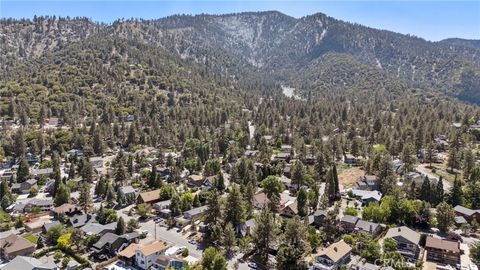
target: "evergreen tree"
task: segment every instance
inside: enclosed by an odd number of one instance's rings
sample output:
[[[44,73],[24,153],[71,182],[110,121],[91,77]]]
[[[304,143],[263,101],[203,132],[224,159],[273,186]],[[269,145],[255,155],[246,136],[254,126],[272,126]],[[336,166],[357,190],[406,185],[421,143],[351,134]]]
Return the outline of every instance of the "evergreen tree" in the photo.
[[[123,217],[120,217],[117,222],[117,227],[116,225],[115,233],[118,235],[122,235],[126,233],[126,225],[124,220]]]
[[[444,200],[444,191],[443,182],[443,178],[440,176],[439,180],[436,186],[435,195],[435,206]]]
[[[292,168],[292,173],[291,171],[292,177],[292,182],[297,185],[297,190],[299,190],[301,185],[303,185],[305,181],[305,168],[303,164],[300,160],[297,160],[294,164]]]
[[[106,180],[104,178],[100,178],[99,182],[98,180],[95,187],[95,195],[101,197],[105,196],[106,192]]]
[[[116,194],[113,186],[110,180],[107,180],[106,185],[105,198],[107,202],[112,203],[114,202],[116,198]]]
[[[244,214],[243,197],[238,186],[239,185],[233,184],[228,195],[225,210],[225,222],[229,222],[230,223],[235,227],[244,219]]]
[[[156,188],[157,178],[158,178],[157,173],[157,169],[155,164],[152,164],[151,169],[151,171],[149,177],[148,185],[152,188]]]
[[[69,169],[68,178],[70,180],[74,179],[75,177],[75,163],[72,162],[70,165]]]
[[[17,183],[21,183],[27,180],[28,180],[30,174],[29,171],[29,166],[27,162],[24,158],[21,158],[20,161],[19,166],[17,170],[17,177],[16,179]]]
[[[436,220],[437,218],[438,229],[442,232],[447,232],[450,227],[454,224],[455,220],[455,212],[452,207],[452,206],[448,204],[445,202],[441,202],[437,207]]]
[[[307,200],[307,192],[305,188],[301,188],[298,193],[297,198],[297,202],[298,214],[302,217],[306,217],[304,216],[308,215]]]
[[[461,180],[459,180],[456,176],[455,178],[452,189],[451,190],[449,198],[449,203],[452,205],[463,205],[464,201],[463,187],[462,186]]]
[[[225,188],[225,183],[223,174],[220,170],[217,174],[217,176],[215,178],[214,186],[218,191],[222,192],[224,191],[226,187]]]
[[[332,174],[334,186],[335,194],[335,196],[339,196],[338,195],[340,191],[339,190],[339,184],[338,175],[335,163],[332,168]]]
[[[425,178],[422,184],[421,189],[420,196],[423,201],[429,202],[433,201],[431,199],[432,192],[431,191],[430,181],[427,175]]]
[[[99,156],[103,155],[104,149],[103,140],[101,136],[99,128],[98,130],[97,128],[94,132],[93,136],[92,147],[95,154]]]
[[[93,167],[91,163],[88,159],[84,159],[83,161],[83,165],[81,171],[82,181],[90,183],[93,182],[93,175],[94,175],[93,171]]]
[[[54,198],[54,201],[56,206],[60,206],[64,204],[69,202],[70,196],[70,192],[67,186],[62,182],[61,182],[58,187],[58,189]]]
[[[236,244],[235,232],[234,228],[231,223],[227,223],[225,226],[223,233],[223,239],[222,244],[226,251],[227,255],[231,255],[234,247]]]
[[[84,213],[86,213],[87,214],[92,206],[92,201],[90,191],[90,184],[87,182],[81,182],[79,186],[79,194],[78,203],[83,209]]]
[[[25,156],[26,152],[26,145],[24,136],[24,132],[23,128],[18,128],[16,134],[15,132],[14,141],[14,149],[15,157],[17,158],[21,158]]]
[[[261,211],[255,218],[255,226],[252,233],[252,241],[254,245],[254,253],[260,257],[263,264],[266,264],[268,260],[268,254],[271,244],[277,236],[278,232],[278,226],[275,220],[274,215],[266,206]]]

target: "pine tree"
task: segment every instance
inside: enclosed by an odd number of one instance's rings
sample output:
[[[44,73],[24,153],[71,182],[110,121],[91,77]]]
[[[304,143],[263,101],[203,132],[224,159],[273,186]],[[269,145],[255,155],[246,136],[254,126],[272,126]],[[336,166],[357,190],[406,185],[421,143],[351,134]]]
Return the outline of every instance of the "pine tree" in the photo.
[[[442,232],[447,232],[450,227],[454,224],[455,220],[455,212],[452,207],[452,206],[448,204],[445,202],[441,202],[437,207],[437,212],[436,216],[438,227],[438,229]]]
[[[115,178],[115,182],[121,186],[123,185],[123,184],[126,180],[126,171],[123,163],[123,159],[121,158],[119,158],[116,165]]]
[[[91,163],[88,159],[84,159],[83,161],[83,165],[81,171],[82,181],[89,182],[89,183],[93,182],[93,167]]]
[[[305,188],[301,188],[298,193],[297,198],[297,203],[298,213],[301,217],[305,217],[308,213],[307,202],[307,192]]]
[[[72,162],[69,169],[68,179],[70,180],[75,178],[75,164],[76,163]]]
[[[105,179],[101,178],[96,184],[95,189],[95,195],[101,197],[105,196],[106,192],[106,183]]]
[[[231,223],[227,223],[224,229],[223,234],[223,239],[222,244],[225,249],[227,254],[230,255],[232,254],[233,248],[236,244],[236,240],[234,228]]]
[[[109,202],[111,203],[115,201],[116,197],[116,194],[112,184],[111,181],[107,180],[106,187],[105,199]]]
[[[103,141],[102,136],[101,138],[100,130],[98,129],[96,129],[93,134],[93,136],[92,147],[95,154],[100,156],[103,155],[104,148]]]
[[[18,169],[17,170],[17,177],[16,179],[17,183],[21,183],[27,180],[28,180],[30,174],[29,173],[29,166],[27,162],[24,158],[21,158]]]
[[[450,193],[449,202],[452,205],[463,205],[464,199],[463,189],[461,181],[456,176]]]
[[[237,184],[233,184],[228,195],[225,210],[225,222],[229,222],[230,223],[235,227],[243,220],[244,216],[243,196],[242,195]]]
[[[305,180],[305,168],[303,164],[300,160],[299,160],[295,162],[292,168],[292,182],[296,184],[297,186],[297,190],[299,190],[301,185],[303,185]]]
[[[435,195],[435,206],[444,200],[444,191],[443,182],[443,178],[440,176],[439,180],[436,186]]]
[[[18,128],[16,134],[15,132],[14,141],[14,147],[15,157],[17,158],[21,158],[25,156],[26,152],[26,145],[24,136],[24,132],[23,128]]]
[[[332,168],[332,175],[334,183],[335,196],[338,196],[340,191],[339,190],[339,184],[338,175],[335,163]]]
[[[117,222],[117,225],[115,230],[115,234],[120,235],[122,235],[126,233],[126,225],[124,220],[123,217],[120,217]]]
[[[223,192],[225,189],[225,184],[223,174],[220,170],[215,178],[214,186],[218,191]]]
[[[260,257],[263,264],[266,264],[268,260],[268,251],[269,253],[271,243],[276,239],[278,232],[278,225],[275,220],[274,215],[266,206],[261,211],[255,218],[255,226],[252,233],[252,241],[254,245],[254,252]]]
[[[78,203],[83,209],[84,213],[86,213],[87,214],[92,206],[92,201],[90,193],[90,184],[87,182],[81,182],[79,188],[79,196]]]
[[[58,187],[58,189],[54,198],[54,201],[56,206],[60,206],[64,204],[69,202],[70,196],[70,192],[67,186],[62,182],[61,182]]]
[[[429,180],[428,176],[425,176],[425,178],[422,184],[421,189],[420,196],[422,201],[430,202],[432,201],[431,198],[432,193],[431,192],[430,180]]]
[[[155,188],[156,183],[157,179],[157,169],[155,165],[156,164],[152,164],[151,168],[151,172],[150,172],[148,184],[151,188]]]
[[[217,238],[218,232],[216,232],[216,228],[220,226],[220,221],[222,214],[222,208],[220,200],[218,193],[214,189],[211,193],[207,201],[207,209],[204,221],[207,227],[205,235],[205,238],[209,244],[219,240]]]

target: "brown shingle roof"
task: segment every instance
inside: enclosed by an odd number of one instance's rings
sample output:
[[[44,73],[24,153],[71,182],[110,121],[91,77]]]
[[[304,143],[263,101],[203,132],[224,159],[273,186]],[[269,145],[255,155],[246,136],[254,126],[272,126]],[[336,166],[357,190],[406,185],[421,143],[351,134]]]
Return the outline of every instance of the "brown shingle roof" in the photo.
[[[425,247],[428,248],[429,247],[442,250],[446,250],[456,252],[460,252],[459,243],[460,242],[448,240],[428,236],[426,240],[426,242]]]
[[[161,251],[167,248],[167,244],[161,241],[157,241],[147,245],[141,245],[136,249],[139,250],[144,256],[148,256],[156,252]]]
[[[30,248],[35,247],[35,245],[31,242],[23,238],[13,234],[10,235],[4,238],[0,239],[0,249],[4,250],[5,253],[11,253],[19,251]]]
[[[155,190],[141,193],[139,194],[140,198],[146,203],[161,199],[160,198],[160,189]]]
[[[320,256],[326,256],[332,260],[332,261],[337,262],[348,253],[351,252],[352,248],[346,243],[342,240],[340,241],[335,243],[331,245],[324,250],[320,253]]]
[[[133,243],[126,248],[117,254],[120,256],[127,258],[132,258],[135,254],[136,251],[140,245],[141,244]]]

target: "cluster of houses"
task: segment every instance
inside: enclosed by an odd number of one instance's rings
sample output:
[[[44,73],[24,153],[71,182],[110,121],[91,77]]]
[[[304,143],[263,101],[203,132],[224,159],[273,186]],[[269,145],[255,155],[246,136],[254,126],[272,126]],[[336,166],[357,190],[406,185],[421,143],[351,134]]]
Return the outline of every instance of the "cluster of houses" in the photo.
[[[423,260],[425,265],[429,267],[423,269],[452,269],[449,267],[459,268],[462,251],[460,248],[460,242],[456,240],[448,240],[433,236],[426,236],[424,245],[421,242],[421,234],[405,226],[390,228],[385,234],[383,239],[389,238],[394,239],[397,243],[398,252],[404,257],[405,261],[413,267],[419,260]],[[351,261],[352,253],[352,247],[342,240],[334,243],[323,250],[316,257],[311,269],[316,270],[330,270],[339,269],[342,265],[346,265]],[[385,267],[380,263],[373,264],[360,261],[355,264],[357,265],[352,265],[353,269],[366,270],[392,269],[394,268]],[[353,223],[353,219],[349,218],[348,223]]]

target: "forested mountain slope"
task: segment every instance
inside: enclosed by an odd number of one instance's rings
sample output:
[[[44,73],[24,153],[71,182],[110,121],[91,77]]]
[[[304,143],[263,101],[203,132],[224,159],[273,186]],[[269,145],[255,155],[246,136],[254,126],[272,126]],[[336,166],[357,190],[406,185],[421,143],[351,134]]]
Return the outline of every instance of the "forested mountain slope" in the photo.
[[[50,52],[55,52],[78,42],[100,42],[104,39],[119,39],[158,48],[172,57],[182,59],[201,67],[202,72],[213,74],[217,79],[239,84],[242,88],[266,91],[277,88],[280,83],[291,85],[306,93],[322,96],[322,89],[331,88],[340,90],[348,88],[352,90],[359,89],[402,91],[407,87],[448,94],[475,103],[480,102],[478,83],[480,79],[480,51],[473,41],[454,39],[437,42],[429,42],[420,38],[372,28],[337,20],[320,13],[298,19],[273,11],[217,15],[201,15],[195,16],[179,15],[153,20],[120,20],[110,25],[93,23],[83,18],[36,18],[32,21],[2,20],[1,25],[2,30],[0,49],[3,66],[1,72],[7,74],[19,61],[26,65],[43,57]]]

